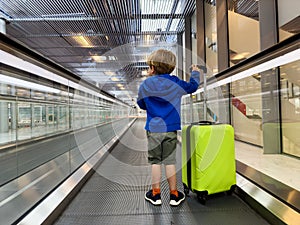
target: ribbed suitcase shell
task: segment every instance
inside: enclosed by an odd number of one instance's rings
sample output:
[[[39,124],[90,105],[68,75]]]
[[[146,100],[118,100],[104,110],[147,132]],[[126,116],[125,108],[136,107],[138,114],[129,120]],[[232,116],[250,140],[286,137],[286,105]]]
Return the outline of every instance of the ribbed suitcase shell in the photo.
[[[209,194],[217,193],[227,191],[236,185],[236,170],[235,163],[234,140],[234,132],[233,127],[227,124],[217,124],[215,125],[196,125],[184,126],[182,130],[182,181],[188,188],[194,192],[200,192],[205,191]],[[190,153],[187,149],[187,143],[190,147]],[[190,143],[188,143],[187,136],[189,139]],[[190,176],[188,175],[188,171],[190,171]],[[188,161],[189,157],[191,161]]]

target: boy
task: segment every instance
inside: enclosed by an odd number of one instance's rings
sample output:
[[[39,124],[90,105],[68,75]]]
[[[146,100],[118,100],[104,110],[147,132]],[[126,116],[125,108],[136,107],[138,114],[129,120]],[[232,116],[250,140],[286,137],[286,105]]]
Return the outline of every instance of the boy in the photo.
[[[149,77],[142,83],[139,89],[138,98],[137,102],[140,108],[146,110],[147,114],[145,129],[147,133],[148,145],[148,161],[151,165],[152,175],[152,189],[145,194],[145,199],[149,201],[154,205],[161,205],[160,182],[161,184],[161,164],[165,164],[165,171],[170,191],[170,206],[177,206],[185,200],[185,195],[181,192],[177,190],[176,169],[176,156],[177,130],[181,129],[180,113],[181,97],[186,94],[195,92],[198,88],[200,76],[199,70],[197,66],[193,66],[190,81],[188,82],[181,80],[177,77],[169,74],[174,70],[176,63],[176,57],[171,51],[160,49],[150,54],[147,60],[149,66],[148,73]]]

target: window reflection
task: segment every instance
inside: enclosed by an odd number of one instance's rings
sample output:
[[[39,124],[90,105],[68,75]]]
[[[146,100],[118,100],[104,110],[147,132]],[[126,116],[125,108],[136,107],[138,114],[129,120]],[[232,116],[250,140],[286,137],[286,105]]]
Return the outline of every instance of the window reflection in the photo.
[[[240,140],[257,145],[262,146],[262,109],[261,92],[261,88],[260,79],[256,76],[252,76],[236,81],[231,84],[232,114],[232,123],[235,129],[235,135],[236,139]]]
[[[260,37],[259,26],[258,1],[250,0],[228,0],[228,18],[229,46],[230,62],[230,66],[234,65],[243,60],[259,52],[260,50],[259,35]]]
[[[215,1],[209,1],[209,3],[207,3],[206,1],[204,11],[205,9],[205,32],[206,38],[205,36],[206,52],[206,63],[208,67],[213,72],[211,73],[216,74],[218,71],[217,50],[217,37],[216,12],[216,8]]]
[[[127,113],[116,111],[113,116],[111,112],[111,102],[80,90],[77,90],[60,85],[56,85],[56,89],[46,86],[42,83],[37,83],[32,87],[33,81],[23,81],[12,76],[0,75],[10,79],[0,80],[0,146],[7,144],[30,139],[36,137],[45,136],[54,134],[72,129],[76,129],[108,122],[114,119],[120,119],[127,117]],[[30,88],[25,87],[26,84],[31,84]],[[42,90],[44,85],[45,91]],[[49,85],[49,81],[45,82]],[[122,110],[124,106],[120,106]],[[33,88],[38,86],[38,89]]]
[[[294,0],[278,0],[278,19],[279,33],[279,37],[280,41],[282,41],[300,32],[300,25],[299,27],[300,19],[300,15],[299,17],[300,11],[300,1]]]
[[[16,131],[15,106],[14,102],[2,100],[0,98],[0,116],[1,114],[0,121],[0,146],[2,142],[3,143],[10,142],[15,142],[16,140]]]
[[[300,141],[299,137],[300,127],[300,82],[299,78],[300,74],[300,61],[298,61],[285,65],[280,68],[281,90],[281,102],[282,124],[282,132],[283,148],[283,152],[291,155],[300,156]]]

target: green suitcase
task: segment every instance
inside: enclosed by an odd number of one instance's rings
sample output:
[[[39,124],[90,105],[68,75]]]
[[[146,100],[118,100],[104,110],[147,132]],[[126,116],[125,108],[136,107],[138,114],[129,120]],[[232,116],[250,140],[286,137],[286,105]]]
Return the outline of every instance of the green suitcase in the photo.
[[[204,124],[199,123],[195,125],[184,126],[182,130],[182,179],[185,194],[188,195],[189,191],[190,190],[196,193],[199,201],[204,205],[208,195],[223,192],[232,193],[235,187],[236,181],[235,155],[234,148],[234,131],[232,126],[227,124],[214,124],[205,122]]]

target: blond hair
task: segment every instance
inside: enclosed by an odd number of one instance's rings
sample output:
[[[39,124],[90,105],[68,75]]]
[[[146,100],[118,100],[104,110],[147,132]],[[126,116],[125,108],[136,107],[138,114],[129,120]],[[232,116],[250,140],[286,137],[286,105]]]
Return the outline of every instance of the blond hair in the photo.
[[[151,67],[153,66],[156,74],[170,74],[174,69],[176,65],[176,58],[175,54],[168,50],[162,49],[160,49],[155,51],[150,54],[147,60],[147,64]]]

